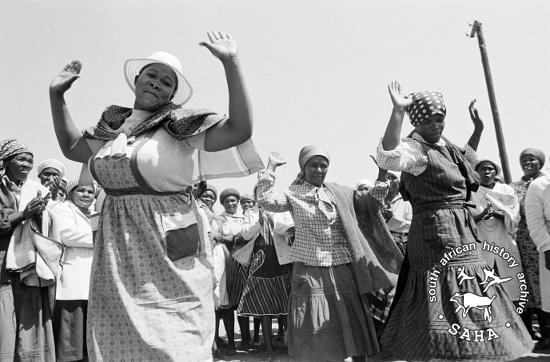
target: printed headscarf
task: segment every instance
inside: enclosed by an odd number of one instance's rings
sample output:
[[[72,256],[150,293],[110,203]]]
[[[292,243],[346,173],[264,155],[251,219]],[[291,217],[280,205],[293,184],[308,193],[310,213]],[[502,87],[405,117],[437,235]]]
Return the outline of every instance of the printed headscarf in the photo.
[[[316,156],[321,156],[326,158],[330,165],[330,157],[328,153],[324,147],[317,145],[309,145],[302,148],[299,154],[298,160],[300,171],[297,176],[293,183],[294,184],[299,184],[303,183],[305,179],[304,170],[305,166],[309,160]]]
[[[11,157],[21,153],[28,153],[32,155],[32,152],[24,145],[15,139],[8,139],[6,140],[0,141],[0,172],[2,175],[5,168],[5,161]]]
[[[527,155],[530,155],[538,159],[541,168],[544,166],[545,162],[545,155],[543,151],[539,149],[535,148],[525,148],[520,154],[519,158],[520,162],[523,157]]]
[[[429,117],[435,114],[440,114],[444,116],[446,115],[446,108],[443,99],[443,93],[431,91],[414,92],[410,96],[413,101],[407,110],[411,124],[415,127],[427,121]]]

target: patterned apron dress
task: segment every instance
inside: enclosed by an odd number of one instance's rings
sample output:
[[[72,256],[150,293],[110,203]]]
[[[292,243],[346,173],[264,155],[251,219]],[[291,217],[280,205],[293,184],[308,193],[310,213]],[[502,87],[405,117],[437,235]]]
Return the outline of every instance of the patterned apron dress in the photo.
[[[213,274],[207,237],[206,218],[189,192],[178,190],[160,192],[152,188],[140,169],[147,166],[142,164],[138,156],[142,147],[148,144],[148,152],[157,153],[158,158],[167,157],[156,143],[165,142],[167,138],[160,140],[146,136],[137,138],[134,148],[129,147],[128,157],[96,156],[90,162],[90,168],[94,177],[103,187],[107,195],[103,207],[95,248],[91,279],[87,338],[90,360],[97,361],[141,361],[145,360],[164,361],[211,361],[211,348],[214,337],[214,321]],[[161,128],[155,135],[166,136]],[[166,176],[160,173],[156,176],[160,178]],[[174,169],[181,174],[186,171]]]
[[[386,328],[381,342],[384,348],[392,352],[395,358],[409,360],[442,360],[473,359],[477,361],[490,360],[508,360],[516,358],[531,351],[533,344],[529,335],[502,285],[496,284],[487,289],[483,281],[487,279],[484,269],[488,267],[481,254],[482,245],[479,241],[473,217],[465,205],[467,194],[465,179],[447,147],[422,143],[428,158],[428,166],[422,174],[415,176],[404,172],[401,180],[410,196],[413,209],[413,217],[408,239],[407,256],[400,274],[395,298]],[[499,336],[492,335],[490,329]]]

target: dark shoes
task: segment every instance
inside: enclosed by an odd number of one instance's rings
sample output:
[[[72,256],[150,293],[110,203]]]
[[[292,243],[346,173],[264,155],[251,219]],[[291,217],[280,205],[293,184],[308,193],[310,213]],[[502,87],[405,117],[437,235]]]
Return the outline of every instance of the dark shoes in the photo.
[[[247,351],[251,350],[252,349],[252,345],[250,341],[242,341],[238,344],[237,348],[238,350]]]
[[[234,343],[232,344],[228,344],[228,345],[224,350],[225,354],[228,356],[232,356],[236,354],[237,353],[236,348]]]
[[[540,340],[536,343],[533,351],[536,352],[550,351],[550,337],[546,337],[546,338]]]

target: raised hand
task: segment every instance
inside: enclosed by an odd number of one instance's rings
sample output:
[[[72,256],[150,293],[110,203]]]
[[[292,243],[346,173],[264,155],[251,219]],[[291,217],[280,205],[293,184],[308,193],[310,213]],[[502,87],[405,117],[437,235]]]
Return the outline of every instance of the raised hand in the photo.
[[[71,86],[74,81],[80,77],[79,74],[81,70],[82,66],[81,62],[77,60],[73,60],[65,66],[61,72],[54,78],[50,84],[50,91],[56,93],[60,94],[64,94]]]
[[[470,104],[468,108],[471,119],[476,129],[481,130],[485,127],[484,126],[483,122],[479,116],[479,114],[477,108],[475,107],[476,99],[473,99]]]
[[[198,44],[205,47],[217,58],[223,62],[225,60],[236,57],[238,52],[236,43],[233,39],[229,34],[218,31],[210,31],[206,33],[208,34],[209,41],[203,41]]]
[[[286,164],[286,162],[280,154],[280,153],[275,151],[271,153],[269,157],[268,164],[267,168],[269,169],[274,170],[279,166]]]
[[[388,90],[394,107],[400,110],[405,111],[410,104],[412,104],[412,99],[407,98],[406,96],[402,95],[401,90],[401,85],[396,81],[392,81],[388,86]]]

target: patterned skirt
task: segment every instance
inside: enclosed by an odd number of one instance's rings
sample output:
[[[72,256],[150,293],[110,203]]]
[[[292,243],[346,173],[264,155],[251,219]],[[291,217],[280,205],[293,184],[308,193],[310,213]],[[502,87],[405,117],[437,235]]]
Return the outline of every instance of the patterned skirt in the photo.
[[[246,282],[248,272],[248,268],[244,266],[237,261],[231,257],[231,260],[228,262],[226,271],[227,275],[227,289],[229,297],[229,306],[233,309],[237,309],[243,292],[244,286]]]
[[[117,196],[108,195],[105,201],[95,244],[91,278],[88,312],[87,341],[90,360],[97,361],[146,360],[181,361],[183,356],[190,361],[207,361],[212,359],[211,350],[214,338],[215,319],[213,290],[214,286],[213,269],[207,246],[206,222],[197,211],[195,201],[179,194],[153,195],[149,194],[129,194]],[[180,221],[184,221],[188,227],[183,228]],[[194,237],[189,237],[189,230],[193,231]]]
[[[439,233],[433,235],[420,232],[430,226],[425,223],[416,224],[418,232],[413,232],[415,224],[414,218],[408,242],[407,256],[399,277],[395,298],[381,342],[384,349],[392,353],[394,358],[414,361],[459,360],[511,360],[531,352],[533,343],[513,303],[501,284],[503,280],[488,272],[488,267],[482,255],[482,244],[478,242],[471,228],[456,225],[451,222],[438,226]],[[434,219],[442,219],[446,216],[436,213]]]
[[[290,269],[289,265],[279,265],[275,248],[272,243],[271,245],[255,245],[251,264],[249,270],[249,275],[245,283],[237,311],[240,315],[251,316],[267,316],[286,315],[288,312],[288,305],[290,290]]]
[[[348,357],[367,355],[373,355],[379,351],[372,317],[366,305],[359,295],[354,283],[350,266],[348,264],[330,267],[320,267],[308,266],[302,263],[294,263],[293,270],[288,321],[288,345],[289,355],[299,361],[328,361],[343,360]]]

